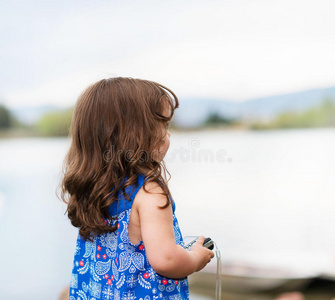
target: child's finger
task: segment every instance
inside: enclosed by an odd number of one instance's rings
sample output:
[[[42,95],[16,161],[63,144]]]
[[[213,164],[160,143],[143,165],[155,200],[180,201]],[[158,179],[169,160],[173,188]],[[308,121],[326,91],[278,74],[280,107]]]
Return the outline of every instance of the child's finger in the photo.
[[[204,242],[205,238],[206,237],[202,235],[200,236],[199,237],[196,242],[197,243],[201,245],[202,246]]]

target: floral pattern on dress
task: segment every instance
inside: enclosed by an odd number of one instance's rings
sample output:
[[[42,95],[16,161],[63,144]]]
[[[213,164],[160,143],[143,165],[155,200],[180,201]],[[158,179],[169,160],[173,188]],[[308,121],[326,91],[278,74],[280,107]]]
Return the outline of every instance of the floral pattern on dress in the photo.
[[[117,225],[117,231],[95,236],[93,241],[84,241],[78,233],[71,280],[70,287],[70,295],[69,300],[96,300],[100,299],[107,300],[154,300],[158,299],[175,300],[189,299],[188,283],[187,278],[178,279],[174,279],[163,277],[156,273],[151,266],[147,258],[143,242],[133,245],[130,241],[128,235],[128,225],[131,211],[131,207],[114,216],[109,220],[105,220],[108,224]],[[183,240],[175,213],[175,205],[173,201],[173,224],[176,244],[184,246]]]

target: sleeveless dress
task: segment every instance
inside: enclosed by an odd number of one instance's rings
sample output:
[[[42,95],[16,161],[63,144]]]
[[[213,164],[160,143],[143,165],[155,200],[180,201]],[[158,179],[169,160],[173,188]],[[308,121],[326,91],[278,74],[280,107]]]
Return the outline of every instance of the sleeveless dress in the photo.
[[[128,232],[128,227],[132,204],[137,193],[144,183],[144,176],[139,173],[137,186],[130,186],[126,188],[126,192],[130,197],[131,201],[126,200],[120,189],[119,191],[118,198],[109,209],[111,216],[117,216],[117,220],[105,220],[108,224],[112,223],[114,225],[118,222],[118,228],[115,232],[111,232],[96,236],[92,242],[88,241],[84,241],[78,233],[74,257],[72,275],[70,285],[70,291],[69,300],[94,300],[98,299],[111,300],[153,300],[157,299],[170,300],[178,300],[189,299],[189,293],[187,277],[174,279],[161,276],[154,271],[147,258],[145,249],[142,241],[137,244],[132,244],[129,239]],[[175,239],[175,243],[184,247],[182,236],[175,213],[175,204],[172,200],[173,216],[173,223]]]

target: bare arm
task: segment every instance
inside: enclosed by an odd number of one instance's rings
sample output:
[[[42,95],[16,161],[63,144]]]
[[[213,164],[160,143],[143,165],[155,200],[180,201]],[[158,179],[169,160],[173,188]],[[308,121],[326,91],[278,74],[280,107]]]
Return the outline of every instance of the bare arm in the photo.
[[[158,184],[150,183],[147,189],[151,192],[155,192],[155,194],[151,193],[146,193],[142,188],[140,193],[135,197],[136,208],[139,214],[141,235],[149,262],[155,271],[160,275],[171,278],[182,278],[202,269],[214,256],[214,252],[202,246],[205,237],[200,237],[196,243],[192,247],[190,252],[175,243],[173,227],[173,214],[171,205],[164,209],[158,208],[166,203],[166,197],[157,193],[162,191]]]

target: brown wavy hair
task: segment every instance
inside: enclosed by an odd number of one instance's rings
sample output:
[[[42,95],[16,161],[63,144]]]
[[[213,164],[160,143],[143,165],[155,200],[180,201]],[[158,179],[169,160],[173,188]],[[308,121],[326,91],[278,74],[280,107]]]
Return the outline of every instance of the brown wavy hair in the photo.
[[[75,106],[70,129],[71,145],[63,163],[63,171],[64,175],[60,186],[61,194],[60,198],[67,204],[67,214],[73,226],[80,228],[79,232],[84,240],[91,240],[96,235],[114,231],[116,226],[106,224],[103,219],[111,219],[109,208],[117,199],[120,188],[127,200],[131,200],[125,190],[128,186],[137,185],[139,173],[143,174],[147,180],[142,187],[148,192],[145,187],[149,182],[156,182],[162,188],[167,199],[166,205],[161,208],[168,207],[172,198],[167,183],[166,172],[170,175],[166,168],[164,161],[157,161],[153,158],[163,140],[167,125],[174,115],[174,111],[179,105],[178,98],[170,89],[158,83],[151,81],[131,78],[117,77],[118,78],[103,79],[89,86],[79,97]],[[167,118],[163,113],[163,109],[168,105],[170,114]]]

